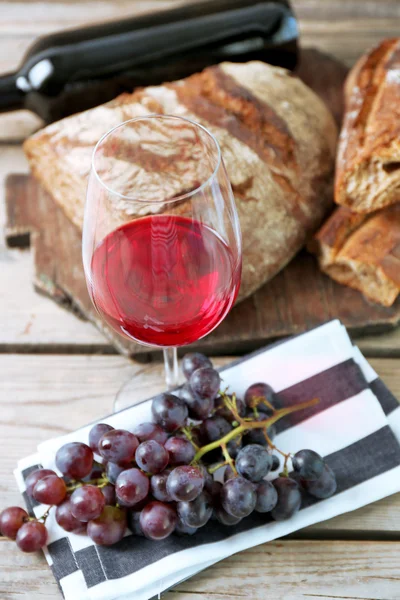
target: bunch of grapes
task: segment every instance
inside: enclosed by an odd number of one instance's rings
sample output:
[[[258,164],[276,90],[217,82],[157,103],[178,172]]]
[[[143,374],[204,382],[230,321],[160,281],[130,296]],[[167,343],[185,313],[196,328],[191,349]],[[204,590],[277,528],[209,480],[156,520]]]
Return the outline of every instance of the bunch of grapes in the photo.
[[[303,493],[307,492],[317,498],[326,498],[334,494],[336,487],[335,475],[319,454],[306,448],[293,455],[284,453],[274,445],[275,423],[288,414],[315,404],[316,399],[290,408],[281,408],[278,394],[266,383],[257,383],[249,387],[242,400],[221,390],[221,378],[208,358],[198,352],[184,356],[182,366],[187,383],[174,394],[166,393],[154,398],[152,405],[153,422],[137,424],[132,430],[116,429],[105,423],[94,425],[89,434],[88,444],[77,442],[67,443],[58,450],[55,459],[56,467],[62,476],[49,469],[37,469],[26,478],[27,495],[50,507],[40,519],[32,518],[20,507],[7,508],[0,515],[0,533],[15,540],[19,548],[26,552],[33,552],[44,546],[47,540],[46,520],[50,510],[54,507],[56,521],[65,531],[88,535],[96,544],[109,546],[121,540],[128,529],[135,535],[160,541],[174,533],[180,535],[192,535],[212,518],[226,526],[233,526],[253,512],[270,514],[275,520],[289,519],[300,509]],[[280,475],[272,480],[266,478],[271,472],[277,474],[283,459]],[[290,477],[288,468],[289,460],[294,468]],[[218,472],[219,482],[212,475]]]

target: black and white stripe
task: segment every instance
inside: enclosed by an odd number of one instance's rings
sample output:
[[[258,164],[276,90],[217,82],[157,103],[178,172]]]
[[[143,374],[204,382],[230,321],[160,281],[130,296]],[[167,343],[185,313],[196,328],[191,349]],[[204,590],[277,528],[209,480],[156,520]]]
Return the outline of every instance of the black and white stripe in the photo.
[[[119,598],[135,590],[135,600],[145,600],[205,567],[237,551],[271,540],[309,525],[359,507],[400,490],[400,409],[397,401],[357,349],[353,347],[344,328],[336,320],[317,329],[247,356],[221,370],[224,381],[240,394],[254,381],[268,381],[278,391],[282,406],[292,406],[299,402],[316,397],[321,400],[318,405],[285,418],[279,423],[277,445],[292,452],[308,446],[322,453],[337,476],[338,486],[335,497],[321,501],[305,496],[300,513],[289,521],[277,523],[264,515],[253,514],[232,529],[213,521],[193,536],[182,537],[174,536],[157,543],[129,535],[113,548],[96,547],[85,537],[68,535],[55,524],[51,526],[51,541],[47,549],[49,562],[67,600]],[[86,441],[90,426],[70,435],[46,443],[39,448],[39,457],[46,468],[54,468],[54,456],[57,448],[71,439]],[[149,419],[151,400],[105,419],[112,425],[128,427],[130,423]],[[21,473],[24,479],[33,467],[26,467]]]

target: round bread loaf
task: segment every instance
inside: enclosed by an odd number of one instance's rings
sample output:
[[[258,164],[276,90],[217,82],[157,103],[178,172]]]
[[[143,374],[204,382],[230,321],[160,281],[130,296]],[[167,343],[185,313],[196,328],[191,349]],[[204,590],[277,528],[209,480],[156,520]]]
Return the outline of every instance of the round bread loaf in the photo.
[[[239,300],[251,294],[284,267],[317,229],[332,201],[332,180],[337,134],[333,117],[322,101],[296,77],[284,69],[254,61],[245,64],[225,63],[207,69],[184,80],[139,90],[131,94],[124,94],[111,102],[55,123],[38,132],[26,141],[24,148],[34,174],[74,223],[82,229],[86,190],[93,148],[100,137],[111,128],[128,119],[152,113],[173,114],[190,118],[206,126],[218,139],[236,200],[243,237],[243,273]]]

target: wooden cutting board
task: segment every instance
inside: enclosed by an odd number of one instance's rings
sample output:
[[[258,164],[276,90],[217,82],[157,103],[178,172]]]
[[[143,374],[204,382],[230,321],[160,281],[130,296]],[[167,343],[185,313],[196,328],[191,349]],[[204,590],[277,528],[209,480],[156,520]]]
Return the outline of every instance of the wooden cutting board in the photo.
[[[196,347],[216,353],[235,353],[247,351],[261,346],[269,340],[304,331],[333,318],[337,317],[355,334],[386,330],[395,326],[400,322],[400,299],[392,308],[385,308],[371,303],[359,293],[336,283],[320,272],[314,258],[303,251],[280,273],[251,297],[235,307],[221,325],[209,336],[197,343]],[[104,333],[117,350],[127,355],[148,354],[149,348],[124,340],[104,324],[91,304],[86,287],[81,258],[81,234],[52,199],[32,177],[16,174],[8,177],[6,184],[6,202],[8,218],[6,238],[10,246],[27,248],[31,245],[35,258],[35,273],[34,284],[37,290],[44,293],[79,316],[90,320]]]

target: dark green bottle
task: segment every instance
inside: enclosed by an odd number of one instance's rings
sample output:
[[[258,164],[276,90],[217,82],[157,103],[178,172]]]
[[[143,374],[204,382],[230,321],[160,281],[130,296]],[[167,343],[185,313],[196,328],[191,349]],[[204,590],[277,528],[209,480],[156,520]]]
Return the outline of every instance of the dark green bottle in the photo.
[[[28,51],[19,70],[0,77],[0,112],[24,108],[35,112],[48,123],[107,101],[124,91],[131,91],[138,86],[154,85],[184,77],[225,60],[240,62],[256,59],[293,69],[296,65],[298,32],[296,19],[288,2],[284,0],[211,0],[197,4],[189,4],[173,9],[53,34],[39,39]]]

